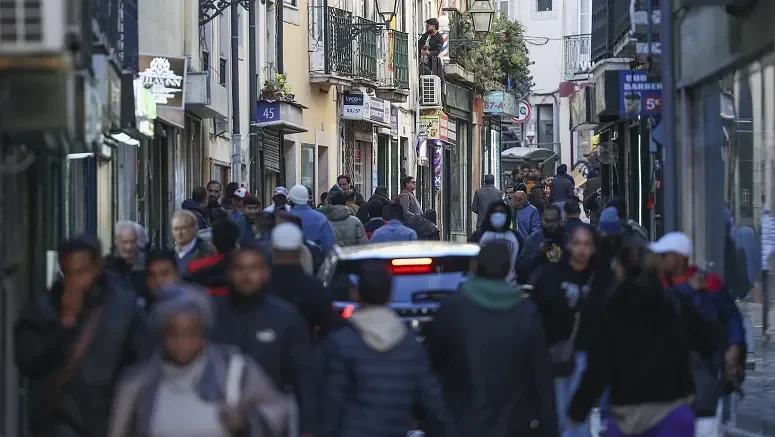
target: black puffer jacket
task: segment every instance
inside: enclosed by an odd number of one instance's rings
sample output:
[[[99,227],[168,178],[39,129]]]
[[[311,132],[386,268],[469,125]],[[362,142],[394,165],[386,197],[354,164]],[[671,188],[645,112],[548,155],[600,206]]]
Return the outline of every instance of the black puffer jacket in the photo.
[[[391,202],[388,196],[387,188],[383,187],[378,187],[375,191],[374,195],[369,198],[368,202],[377,201],[381,203],[383,207],[383,217],[388,215],[384,214],[386,208]],[[364,225],[368,222],[370,218],[367,205],[363,205],[357,212],[356,216]]]
[[[31,426],[34,435],[57,437],[71,436],[88,437],[102,437],[106,435],[116,380],[126,367],[144,358],[148,351],[146,344],[148,338],[143,309],[138,305],[136,296],[127,283],[110,272],[106,272],[92,292],[87,295],[77,325],[68,329],[61,324],[59,315],[63,290],[61,280],[53,286],[50,293],[45,293],[24,309],[16,323],[14,333],[16,363],[21,373],[30,380]],[[58,395],[53,395],[53,389],[58,383],[61,369],[66,365],[89,317],[100,307],[104,309],[89,347],[77,365],[74,374]]]

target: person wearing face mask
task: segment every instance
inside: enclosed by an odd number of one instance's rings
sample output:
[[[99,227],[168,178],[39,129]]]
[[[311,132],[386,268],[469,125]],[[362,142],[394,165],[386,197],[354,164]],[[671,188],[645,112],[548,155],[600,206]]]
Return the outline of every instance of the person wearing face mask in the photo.
[[[520,281],[526,280],[532,273],[536,269],[546,263],[556,263],[560,261],[563,254],[564,233],[562,225],[561,211],[557,205],[548,205],[541,214],[541,228],[533,233],[525,239],[523,247],[516,261],[516,268],[518,277]]]
[[[469,237],[468,242],[477,243],[481,246],[483,246],[494,241],[501,241],[506,244],[509,249],[511,259],[510,262],[511,269],[506,279],[508,284],[513,284],[516,280],[516,272],[515,267],[517,257],[523,244],[523,239],[518,233],[510,228],[512,221],[512,210],[506,202],[501,201],[490,204],[481,226]]]

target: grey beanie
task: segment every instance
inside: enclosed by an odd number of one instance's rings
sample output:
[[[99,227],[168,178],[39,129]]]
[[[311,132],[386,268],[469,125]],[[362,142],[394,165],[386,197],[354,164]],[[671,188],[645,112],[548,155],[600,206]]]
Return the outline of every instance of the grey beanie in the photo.
[[[173,317],[184,314],[194,314],[200,316],[208,332],[212,329],[214,322],[214,312],[211,298],[204,289],[193,284],[184,283],[180,283],[165,287],[161,290],[160,299],[153,307],[150,318],[153,327],[157,332],[163,330],[165,326]]]

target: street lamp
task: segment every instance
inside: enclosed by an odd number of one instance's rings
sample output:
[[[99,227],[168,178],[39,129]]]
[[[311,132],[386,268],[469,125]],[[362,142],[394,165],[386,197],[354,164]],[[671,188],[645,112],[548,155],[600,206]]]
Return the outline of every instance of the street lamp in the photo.
[[[472,6],[468,9],[468,13],[471,15],[473,24],[474,32],[478,35],[489,33],[493,22],[494,15],[496,11],[491,1],[489,0],[474,0]]]
[[[399,0],[393,0],[393,6],[392,10],[388,9],[382,9],[380,0],[374,0],[376,10],[382,21],[383,22],[355,22],[351,24],[351,36],[353,39],[365,31],[371,31],[375,34],[380,34],[383,28],[388,29],[392,21],[397,14],[397,9],[399,4]]]

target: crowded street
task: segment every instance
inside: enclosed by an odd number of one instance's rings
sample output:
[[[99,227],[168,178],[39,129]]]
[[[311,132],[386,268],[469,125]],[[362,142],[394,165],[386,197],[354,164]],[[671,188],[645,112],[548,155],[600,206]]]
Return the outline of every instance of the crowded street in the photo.
[[[775,215],[775,31],[775,0],[347,0],[0,0],[0,437],[775,437]]]

